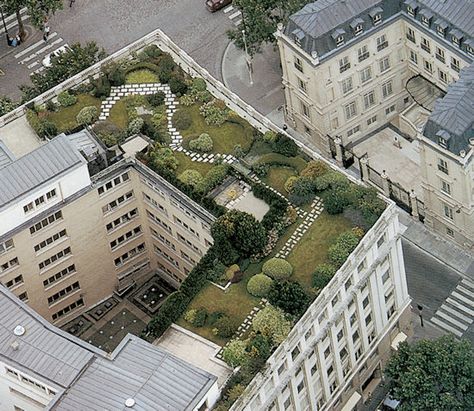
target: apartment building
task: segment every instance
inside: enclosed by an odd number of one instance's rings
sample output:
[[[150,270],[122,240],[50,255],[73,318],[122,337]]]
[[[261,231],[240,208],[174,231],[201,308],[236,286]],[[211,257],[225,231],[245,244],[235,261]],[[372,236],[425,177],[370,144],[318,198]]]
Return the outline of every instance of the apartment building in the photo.
[[[121,410],[136,409],[153,411],[157,409],[184,410],[202,410],[210,408],[218,398],[217,377],[185,362],[162,349],[152,345],[129,333],[112,353],[106,353],[62,331],[49,323],[5,288],[0,286],[0,393],[0,410],[5,411],[32,411],[49,410],[68,411],[91,410]]]
[[[88,161],[74,143],[74,136],[61,135],[19,159],[11,158],[0,170],[0,282],[49,321],[61,325],[115,293],[121,295],[131,287],[157,274],[176,289],[212,243],[210,228],[213,216],[140,162],[128,157],[92,175]]]
[[[472,190],[472,143],[468,142],[472,135],[472,101],[470,69],[474,56],[474,2],[467,0],[360,0],[348,1],[320,0],[305,6],[291,17],[286,27],[280,26],[276,34],[280,51],[285,91],[287,122],[303,133],[324,153],[342,161],[345,151],[390,124],[406,136],[420,141],[420,173],[423,179],[422,190],[427,225],[449,240],[471,249],[474,243],[474,194]],[[438,144],[438,137],[432,133],[446,132],[445,138],[452,144]],[[450,163],[449,177],[444,171]]]
[[[255,378],[244,395],[233,405],[232,410],[254,411],[267,409],[273,411],[304,410],[355,410],[370,397],[382,377],[382,370],[386,362],[401,341],[405,340],[410,332],[410,304],[405,275],[397,210],[394,204],[390,204],[379,220],[365,236],[359,245],[328,285],[323,290],[292,330],[289,335],[268,360],[268,365],[261,375]]]

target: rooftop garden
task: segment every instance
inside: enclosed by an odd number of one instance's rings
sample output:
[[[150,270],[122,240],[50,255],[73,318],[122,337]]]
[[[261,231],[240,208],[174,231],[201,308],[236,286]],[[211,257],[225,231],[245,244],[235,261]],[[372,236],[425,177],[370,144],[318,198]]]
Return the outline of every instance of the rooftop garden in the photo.
[[[49,136],[61,131],[68,132],[89,124],[106,146],[114,148],[129,136],[139,133],[148,136],[153,143],[145,154],[136,157],[211,212],[217,218],[211,229],[214,243],[182,284],[179,290],[171,294],[148,325],[143,336],[150,339],[158,337],[174,322],[222,346],[221,357],[232,366],[241,366],[240,372],[233,376],[226,387],[219,409],[229,408],[295,323],[334,275],[386,207],[375,191],[356,185],[321,161],[308,158],[288,136],[270,131],[261,134],[210,93],[202,79],[188,77],[174,62],[171,57],[154,46],[149,46],[131,59],[108,66],[98,78],[58,96],[57,100],[42,107],[34,107],[27,113],[30,123],[40,136]],[[240,201],[248,201],[237,197],[224,207],[216,203],[212,194],[228,181],[230,176],[244,183],[256,198],[265,202],[270,208],[262,218],[233,208]]]

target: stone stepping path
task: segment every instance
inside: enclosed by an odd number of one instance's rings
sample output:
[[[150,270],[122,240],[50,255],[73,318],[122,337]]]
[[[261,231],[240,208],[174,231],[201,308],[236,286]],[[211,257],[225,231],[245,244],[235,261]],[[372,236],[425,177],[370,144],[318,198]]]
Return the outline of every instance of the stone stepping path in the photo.
[[[311,210],[308,212],[304,211],[305,214],[301,213],[302,214],[298,213],[303,219],[302,223],[298,226],[294,232],[285,244],[281,249],[276,255],[277,258],[286,258],[298,243],[311,226],[316,219],[320,215],[323,210],[323,206],[322,201],[318,196],[313,201],[311,205]],[[300,208],[298,211],[302,211]]]
[[[250,328],[252,324],[253,319],[258,312],[262,309],[268,304],[268,299],[262,298],[259,303],[259,305],[254,307],[251,311],[246,317],[243,322],[239,327],[233,339],[238,338],[240,339]],[[217,358],[222,359],[222,355],[224,348],[228,346],[229,343],[227,343],[216,355]]]

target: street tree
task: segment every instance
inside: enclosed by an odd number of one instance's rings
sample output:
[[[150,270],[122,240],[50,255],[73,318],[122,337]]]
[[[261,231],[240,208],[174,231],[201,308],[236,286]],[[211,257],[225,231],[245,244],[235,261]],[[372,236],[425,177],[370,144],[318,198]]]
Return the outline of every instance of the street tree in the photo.
[[[235,41],[236,45],[240,48],[244,48],[244,36],[241,30],[245,30],[245,39],[248,49],[250,55],[260,52],[261,48],[264,43],[275,43],[274,32],[275,34],[278,22],[286,23],[290,15],[297,11],[312,0],[234,0],[235,5],[241,10],[243,17],[242,23],[235,29],[228,32],[229,38]]]
[[[43,29],[45,20],[46,20],[58,10],[63,8],[63,0],[4,0],[3,3],[4,10],[15,13],[17,18],[20,38],[24,41],[25,33],[24,24],[20,13],[21,9],[26,7],[32,23],[37,29]]]
[[[444,336],[436,340],[423,340],[411,345],[404,343],[399,344],[397,352],[388,363],[385,373],[389,379],[393,397],[401,402],[400,411],[443,410],[474,410],[474,352],[471,342],[467,340],[456,341],[453,336]]]

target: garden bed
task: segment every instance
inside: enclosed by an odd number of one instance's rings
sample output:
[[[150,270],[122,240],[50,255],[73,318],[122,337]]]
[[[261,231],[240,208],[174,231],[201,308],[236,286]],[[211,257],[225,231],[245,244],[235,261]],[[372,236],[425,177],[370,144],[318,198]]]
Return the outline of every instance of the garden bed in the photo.
[[[293,176],[297,176],[297,173],[294,168],[286,166],[271,166],[268,171],[265,177],[262,178],[262,181],[268,185],[274,188],[282,194],[288,197],[288,193],[283,186],[288,179]]]

